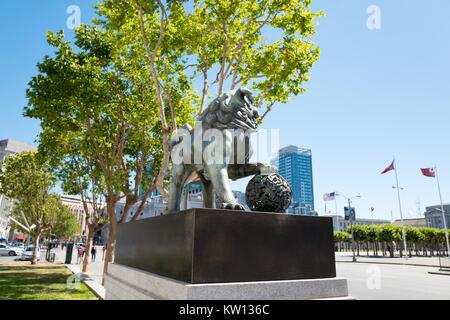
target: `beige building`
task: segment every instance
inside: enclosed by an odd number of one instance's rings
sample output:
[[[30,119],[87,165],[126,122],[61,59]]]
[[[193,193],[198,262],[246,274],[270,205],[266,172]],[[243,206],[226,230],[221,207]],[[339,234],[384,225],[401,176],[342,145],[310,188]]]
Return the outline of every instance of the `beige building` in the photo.
[[[81,235],[86,236],[87,236],[88,230],[86,222],[86,215],[85,213],[83,204],[80,197],[77,196],[63,195],[62,194],[61,199],[63,204],[67,206],[77,219],[79,223]],[[88,206],[89,212],[94,212],[93,205],[88,203]]]
[[[415,218],[411,219],[403,219],[404,226],[409,226],[421,228],[419,227],[427,227],[427,223],[425,218]],[[400,220],[396,220],[391,224],[396,225],[400,225],[401,227],[401,220],[399,219]]]

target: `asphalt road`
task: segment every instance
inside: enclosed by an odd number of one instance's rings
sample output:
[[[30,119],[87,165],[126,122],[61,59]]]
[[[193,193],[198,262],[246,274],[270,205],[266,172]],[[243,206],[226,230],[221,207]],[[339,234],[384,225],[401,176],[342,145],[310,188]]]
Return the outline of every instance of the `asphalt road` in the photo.
[[[0,264],[3,263],[13,262],[20,259],[20,255],[18,256],[0,256]],[[41,260],[45,260],[45,252],[44,252],[42,253],[41,254]]]
[[[410,300],[414,299],[427,300],[450,300],[450,276],[429,274],[428,271],[437,271],[438,268],[432,267],[423,267],[396,265],[389,265],[358,263],[345,263],[337,263],[337,275],[348,279],[349,290],[349,294],[359,300]]]

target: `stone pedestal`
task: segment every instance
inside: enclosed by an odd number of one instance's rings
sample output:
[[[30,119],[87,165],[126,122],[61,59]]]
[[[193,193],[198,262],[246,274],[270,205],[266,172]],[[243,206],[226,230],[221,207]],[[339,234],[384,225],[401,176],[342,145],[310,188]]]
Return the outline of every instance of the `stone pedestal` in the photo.
[[[201,209],[192,209],[175,214],[171,214],[128,223],[119,226],[115,257],[115,264],[111,264],[106,280],[107,299],[282,299],[312,299],[342,297],[348,296],[346,279],[336,279],[332,218],[263,213],[252,213],[227,210]]]
[[[191,284],[171,279],[140,270],[116,264],[111,264],[105,280],[106,300],[299,300],[322,299],[349,299],[346,279],[340,278],[303,280],[269,281],[224,283]]]

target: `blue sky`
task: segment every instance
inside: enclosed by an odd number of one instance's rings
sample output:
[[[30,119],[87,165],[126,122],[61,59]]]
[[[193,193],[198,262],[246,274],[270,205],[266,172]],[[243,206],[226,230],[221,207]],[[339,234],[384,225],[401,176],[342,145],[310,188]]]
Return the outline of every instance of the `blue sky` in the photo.
[[[431,0],[426,2],[415,0],[341,0],[337,1],[315,0],[314,8],[325,11],[326,16],[320,19],[315,40],[322,50],[322,56],[312,71],[312,78],[307,86],[308,92],[284,105],[277,105],[264,124],[264,128],[280,128],[281,146],[292,144],[313,149],[316,210],[324,214],[323,193],[335,191],[350,195],[361,193],[362,199],[355,201],[358,216],[370,218],[370,206],[375,207],[375,217],[390,219],[391,208],[395,219],[399,217],[397,201],[392,185],[396,182],[393,174],[380,175],[380,171],[392,161],[393,154],[397,158],[400,183],[405,189],[402,193],[405,218],[418,217],[418,201],[423,213],[424,207],[438,202],[435,180],[420,176],[419,167],[437,164],[440,170],[444,201],[450,203],[450,151],[448,147],[450,110],[450,80],[450,43],[448,39],[450,28],[450,2],[446,0]],[[9,138],[32,143],[39,129],[38,122],[22,117],[22,107],[26,104],[25,91],[27,83],[36,72],[35,64],[49,51],[45,41],[45,31],[65,29],[69,36],[73,32],[66,29],[67,7],[74,4],[81,8],[82,22],[89,22],[93,13],[91,0],[42,0],[2,1],[0,27],[2,36],[0,92],[0,138]],[[367,16],[366,10],[369,5],[378,5],[381,10],[381,30],[369,30],[366,25]],[[344,207],[344,201],[339,199],[339,208]],[[334,204],[329,202],[329,210],[334,211]],[[242,188],[246,183],[239,183],[237,187]]]

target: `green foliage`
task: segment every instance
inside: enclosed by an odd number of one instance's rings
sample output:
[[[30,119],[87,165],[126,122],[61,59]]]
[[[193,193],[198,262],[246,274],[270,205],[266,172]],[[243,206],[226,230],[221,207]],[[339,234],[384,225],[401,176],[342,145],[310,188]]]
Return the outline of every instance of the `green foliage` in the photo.
[[[350,239],[350,235],[346,232],[335,231],[334,234],[334,241],[337,242],[348,242],[352,239]]]
[[[355,237],[355,241],[381,242],[385,242],[389,243],[402,241],[402,226],[385,224],[386,225],[354,225],[353,228]],[[421,228],[406,226],[405,229],[405,235],[407,242],[412,243],[445,244],[445,231],[441,229],[427,228]],[[350,227],[345,233],[350,236],[351,232]],[[335,232],[335,241],[339,241],[337,237]],[[342,235],[338,236],[342,238]]]
[[[49,171],[45,163],[39,161],[34,152],[25,152],[9,157],[3,160],[0,172],[0,192],[11,198],[19,200],[25,199],[40,198],[47,196],[54,184],[54,180]]]
[[[405,228],[405,233],[406,241],[412,243],[417,243],[426,240],[424,235],[421,229],[419,228],[417,228],[408,226],[406,227]]]
[[[35,153],[31,152],[25,152],[16,155],[7,157],[3,162],[0,174],[0,192],[15,200],[15,205],[12,215],[20,221],[25,222],[23,216],[25,216],[26,222],[30,225],[35,224],[37,227],[37,232],[47,229],[51,226],[56,217],[54,196],[51,194],[51,190],[54,185],[54,179],[51,175],[48,167],[46,163],[40,161]]]
[[[63,205],[60,201],[57,205],[58,214],[54,223],[51,230],[53,235],[56,235],[57,238],[70,238],[76,235],[80,234],[80,225],[77,219],[67,206]]]
[[[143,192],[153,187],[155,174],[162,159],[162,141],[161,124],[148,72],[138,55],[132,48],[115,39],[113,33],[91,26],[84,26],[76,30],[75,46],[64,40],[63,32],[48,34],[48,43],[56,49],[53,57],[46,57],[38,66],[39,74],[31,80],[27,94],[29,102],[25,109],[25,116],[39,119],[43,130],[39,138],[39,151],[46,159],[50,159],[52,167],[62,181],[64,190],[78,195],[88,188],[94,189],[89,193],[116,195],[123,194],[136,199],[139,186]],[[192,105],[186,106],[185,110],[177,109],[179,122],[187,122],[192,116]],[[146,164],[152,159],[151,165]]]
[[[261,0],[239,1],[218,0],[200,1],[173,1],[165,3],[136,0],[104,0],[97,5],[100,18],[96,22],[106,29],[115,30],[117,35],[123,40],[134,45],[137,50],[144,47],[155,56],[154,62],[163,91],[173,86],[192,90],[192,79],[202,79],[204,86],[200,92],[202,108],[205,96],[214,98],[224,92],[226,86],[232,89],[239,85],[248,86],[257,93],[258,106],[266,103],[267,108],[278,102],[284,103],[291,97],[305,92],[304,83],[310,79],[310,69],[319,57],[320,51],[311,40],[315,32],[316,18],[322,16],[322,12],[312,12],[311,7],[311,0]],[[140,34],[135,30],[142,30]]]
[[[353,225],[352,228],[349,228],[348,233],[351,234],[353,230],[354,241],[365,241],[367,237],[367,231],[364,225]]]

